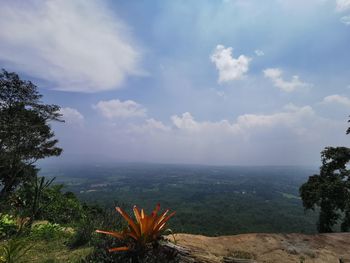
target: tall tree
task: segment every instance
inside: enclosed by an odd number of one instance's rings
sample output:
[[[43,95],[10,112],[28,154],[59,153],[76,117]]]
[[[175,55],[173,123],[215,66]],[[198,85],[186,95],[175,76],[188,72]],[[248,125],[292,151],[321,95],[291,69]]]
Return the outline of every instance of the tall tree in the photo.
[[[50,121],[62,121],[59,111],[60,107],[56,105],[48,105],[41,102],[42,95],[37,91],[37,87],[29,81],[21,80],[19,76],[15,73],[10,73],[3,69],[0,73],[0,190],[0,201],[5,199],[17,186],[36,176],[37,172],[34,163],[40,159],[51,156],[57,156],[61,154],[62,149],[56,146],[58,140],[54,138],[54,134],[49,124]]]
[[[309,177],[308,181],[300,187],[300,193],[305,209],[314,209],[319,206],[320,211],[318,225],[318,231],[322,233],[334,231],[332,227],[341,219],[341,230],[345,232],[350,230],[350,171],[348,167],[350,160],[350,149],[345,147],[328,147],[321,153],[322,161],[322,165],[320,169],[320,173]]]

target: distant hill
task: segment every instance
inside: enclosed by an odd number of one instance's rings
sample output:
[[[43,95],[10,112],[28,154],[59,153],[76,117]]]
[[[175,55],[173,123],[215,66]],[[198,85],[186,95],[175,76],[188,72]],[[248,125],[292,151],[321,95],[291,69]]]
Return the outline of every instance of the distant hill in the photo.
[[[83,165],[52,167],[44,167],[40,174],[50,177],[57,176],[56,182],[66,184],[66,190],[74,192],[82,200],[88,203],[96,203],[112,210],[116,204],[123,206],[128,210],[135,204],[150,211],[156,203],[160,203],[162,207],[177,211],[177,215],[170,222],[172,231],[213,236],[263,232],[262,233],[316,233],[317,212],[309,211],[305,213],[299,195],[299,186],[307,181],[308,176],[314,174],[318,170],[306,167],[282,166],[216,166],[194,165],[140,164],[127,164]]]

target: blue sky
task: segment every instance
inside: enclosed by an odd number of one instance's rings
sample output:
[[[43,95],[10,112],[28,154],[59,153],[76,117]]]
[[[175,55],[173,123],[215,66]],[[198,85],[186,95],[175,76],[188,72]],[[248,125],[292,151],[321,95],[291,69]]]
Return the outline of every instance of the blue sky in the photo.
[[[53,1],[3,1],[0,13],[0,66],[36,83],[46,102],[60,105],[66,123],[52,125],[64,151],[63,156],[53,161],[65,160],[78,161],[124,161],[248,165],[318,165],[320,151],[326,146],[349,145],[350,137],[345,135],[350,107],[350,0],[295,0],[151,1]]]

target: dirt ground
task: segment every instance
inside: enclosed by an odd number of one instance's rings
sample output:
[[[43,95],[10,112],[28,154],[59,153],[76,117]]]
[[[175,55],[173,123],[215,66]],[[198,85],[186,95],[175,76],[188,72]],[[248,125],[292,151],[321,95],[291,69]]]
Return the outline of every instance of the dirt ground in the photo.
[[[318,263],[322,262],[329,263],[339,263],[339,259],[343,258],[345,262],[350,262],[350,233],[334,233],[330,234],[307,235],[301,234],[245,234],[232,236],[210,237],[197,235],[181,234],[176,234],[177,245],[187,248],[198,262],[223,262],[223,258],[232,256],[236,257],[238,255],[249,256],[255,259],[259,263],[270,263],[274,262],[283,263],[301,262],[308,263]]]

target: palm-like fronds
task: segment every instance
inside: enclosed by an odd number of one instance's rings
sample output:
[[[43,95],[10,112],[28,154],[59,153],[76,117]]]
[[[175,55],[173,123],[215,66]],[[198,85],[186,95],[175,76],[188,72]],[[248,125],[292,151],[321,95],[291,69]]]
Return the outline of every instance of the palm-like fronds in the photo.
[[[161,233],[164,229],[167,222],[176,212],[169,213],[168,209],[164,212],[158,215],[160,208],[160,204],[157,204],[155,208],[150,215],[145,214],[144,209],[140,209],[135,205],[133,208],[133,210],[136,221],[133,220],[124,210],[117,206],[116,209],[128,223],[128,229],[124,231],[120,232],[112,232],[108,231],[96,230],[97,233],[100,233],[110,235],[119,239],[125,239],[129,237],[133,239],[137,244],[143,246],[148,243],[155,241],[159,238]],[[126,251],[130,249],[130,248],[126,246],[122,247],[113,248],[109,249],[110,252],[117,251]]]
[[[17,263],[24,262],[24,258],[25,254],[34,246],[28,246],[25,241],[22,240],[12,239],[5,244],[0,247],[0,263],[2,262],[9,263]]]

